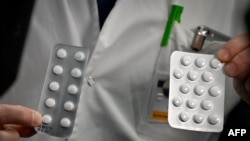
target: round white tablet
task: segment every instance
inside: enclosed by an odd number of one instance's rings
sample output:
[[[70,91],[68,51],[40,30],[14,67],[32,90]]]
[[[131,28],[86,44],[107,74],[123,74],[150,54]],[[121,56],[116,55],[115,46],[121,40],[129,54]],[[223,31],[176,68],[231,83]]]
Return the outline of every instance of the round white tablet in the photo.
[[[49,84],[49,89],[52,91],[58,91],[60,86],[59,87],[59,83],[54,81]]]
[[[182,70],[180,69],[176,69],[175,68],[174,73],[175,78],[179,79],[183,77],[184,74]]]
[[[193,70],[190,70],[187,75],[187,76],[190,81],[194,81],[197,80],[198,76],[198,72]]]
[[[210,63],[211,67],[215,69],[217,69],[221,67],[222,65],[222,63],[217,59],[212,59]]]
[[[54,107],[56,103],[55,99],[51,98],[48,98],[47,100],[46,98],[45,105],[50,108]]]
[[[78,87],[76,85],[72,84],[70,85],[69,85],[67,89],[68,93],[72,94],[76,94],[78,91]]]
[[[67,53],[65,49],[59,49],[57,52],[57,57],[62,59],[66,57],[67,55]]]
[[[57,65],[53,67],[53,72],[58,75],[63,73],[63,69],[62,66],[58,65]]]
[[[193,109],[196,107],[197,103],[195,100],[188,99],[190,100],[187,100],[186,104],[188,108]]]
[[[209,94],[214,97],[216,97],[220,95],[221,95],[222,92],[221,91],[219,88],[219,87],[214,86],[209,89]]]
[[[172,101],[173,105],[177,107],[181,106],[182,104],[182,99],[178,97],[175,97]]]
[[[219,123],[220,122],[220,118],[215,114],[213,114],[208,117],[208,121],[211,125],[215,125]]]
[[[47,115],[43,115],[42,118],[42,122],[46,124],[47,124],[51,123],[52,119],[52,117],[50,115],[46,114]]]
[[[189,66],[191,64],[191,60],[192,61],[190,56],[183,56],[181,59],[181,64],[184,66]]]
[[[188,85],[187,84],[183,84],[181,85],[180,85],[179,89],[181,93],[186,94],[190,91],[190,89]]]
[[[64,109],[67,111],[73,111],[75,108],[75,106],[73,102],[69,101],[68,101],[64,103]]]
[[[204,121],[204,117],[201,115],[197,114],[193,116],[193,121],[198,124],[202,123]]]
[[[78,78],[81,77],[82,73],[82,71],[78,68],[73,68],[71,72],[72,77]]]
[[[60,124],[61,126],[66,128],[69,127],[70,127],[71,123],[70,119],[68,118],[62,118],[60,122]]]
[[[76,51],[74,58],[76,59],[74,60],[80,61],[84,61],[85,59],[86,58],[84,53],[80,51],[78,51],[77,53]]]
[[[197,58],[195,61],[196,66],[200,68],[203,68],[206,64],[206,59],[202,58]]]
[[[214,77],[212,73],[210,72],[204,72],[202,76],[202,77],[205,82],[209,82],[213,81]]]
[[[189,120],[189,115],[185,112],[181,112],[179,115],[179,119],[183,122],[185,122]]]
[[[205,94],[205,87],[200,85],[196,85],[198,86],[195,86],[194,91],[196,95],[200,96],[204,94]]]
[[[213,105],[213,103],[209,100],[203,100],[201,103],[201,108],[205,110],[209,110],[212,109]]]

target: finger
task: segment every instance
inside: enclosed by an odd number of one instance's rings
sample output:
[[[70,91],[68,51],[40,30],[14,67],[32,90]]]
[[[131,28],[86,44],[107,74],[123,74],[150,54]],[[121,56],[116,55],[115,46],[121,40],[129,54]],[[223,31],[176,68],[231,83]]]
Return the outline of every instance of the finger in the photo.
[[[237,79],[239,78],[234,79],[234,86],[237,92],[241,97],[243,100],[249,104],[250,104],[250,94],[249,96],[250,90],[250,75],[248,78],[244,79]]]
[[[242,34],[234,38],[229,41],[219,50],[217,56],[218,54],[218,58],[223,62],[227,62],[233,59],[234,55],[235,56],[242,51],[248,47],[249,47],[250,43],[250,36],[247,34]]]
[[[225,71],[227,74],[228,75],[232,77],[242,78],[242,79],[248,75],[249,73],[250,75],[250,47],[249,47],[245,49],[241,52],[225,65]]]
[[[17,131],[11,129],[8,129],[4,130],[0,130],[0,141],[19,141],[20,136],[19,135]]]
[[[7,124],[8,125],[4,125],[3,128],[4,129],[12,129],[18,132],[20,136],[21,137],[25,137],[25,138],[33,136],[35,133],[36,135],[36,132],[34,128],[32,127],[28,127],[19,125]]]
[[[7,124],[18,124],[26,126],[31,126],[29,127],[37,126],[41,124],[41,115],[37,112],[33,110],[22,106],[10,105],[4,104],[0,104],[0,125]]]

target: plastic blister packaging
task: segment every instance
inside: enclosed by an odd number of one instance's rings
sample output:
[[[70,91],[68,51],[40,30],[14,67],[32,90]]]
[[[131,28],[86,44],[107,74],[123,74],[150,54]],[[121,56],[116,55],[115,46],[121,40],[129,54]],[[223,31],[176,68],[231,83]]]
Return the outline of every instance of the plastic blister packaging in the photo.
[[[198,131],[214,132],[218,132],[222,131],[224,118],[225,76],[223,69],[224,64],[217,59],[215,55],[201,54],[184,52],[176,51],[171,54],[170,73],[169,105],[168,108],[169,113],[168,118],[170,126],[175,128]]]
[[[76,116],[79,99],[81,94],[84,77],[84,72],[88,61],[89,53],[88,48],[73,46],[62,44],[58,44],[53,47],[48,65],[44,83],[39,105],[38,110],[41,114],[43,119],[42,125],[36,128],[36,131],[58,137],[67,137],[71,135],[73,129]]]

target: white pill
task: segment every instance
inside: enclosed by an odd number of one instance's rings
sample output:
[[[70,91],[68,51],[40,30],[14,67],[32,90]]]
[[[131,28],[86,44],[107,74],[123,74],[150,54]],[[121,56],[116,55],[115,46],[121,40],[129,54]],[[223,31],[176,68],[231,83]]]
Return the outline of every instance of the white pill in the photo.
[[[189,66],[191,63],[191,57],[189,56],[185,56],[181,58],[181,64],[185,66]]]
[[[75,108],[75,106],[73,102],[69,101],[67,101],[66,103],[65,101],[64,108],[65,110],[69,111],[73,111]]]
[[[57,57],[62,59],[66,57],[67,55],[67,53],[65,49],[59,49],[57,52]]]
[[[217,59],[212,59],[210,63],[211,67],[215,69],[217,69],[221,67],[222,65],[222,63]]]
[[[178,97],[175,97],[172,101],[173,105],[177,107],[181,106],[182,104],[182,99]]]
[[[54,81],[49,84],[49,89],[52,91],[58,91],[60,86],[59,87],[59,83]]]
[[[82,71],[78,68],[73,68],[71,72],[72,77],[78,78],[81,77],[82,73]]]
[[[63,73],[63,69],[62,66],[58,65],[57,65],[53,67],[53,72],[58,75]]]
[[[196,95],[200,96],[204,94],[205,92],[205,87],[200,85],[196,85],[198,86],[195,86],[194,91]]]
[[[202,76],[202,77],[205,82],[210,82],[214,80],[214,77],[212,73],[210,72],[204,72]]]
[[[74,58],[75,56],[75,60],[80,61],[84,61],[85,59],[86,58],[84,53],[80,51],[78,52],[76,52]]]
[[[208,117],[208,121],[211,125],[215,125],[219,123],[220,122],[220,118],[215,114],[213,114]]]
[[[76,85],[72,84],[70,85],[69,85],[67,89],[68,93],[72,94],[76,94],[78,91],[78,87]]]
[[[190,91],[190,89],[188,85],[187,84],[183,84],[181,85],[180,85],[179,89],[181,93],[186,94]]]
[[[42,118],[42,122],[46,124],[48,124],[52,122],[52,117],[50,115],[46,114],[47,115],[43,115]]]
[[[184,74],[182,70],[180,69],[176,69],[175,68],[174,73],[175,78],[179,79],[183,77]]]
[[[182,111],[179,115],[179,119],[183,122],[185,122],[189,120],[189,115],[187,113],[183,112]]]
[[[220,91],[219,87],[214,86],[209,89],[209,94],[214,97],[216,97],[220,95],[221,95],[221,89]]]
[[[197,103],[195,100],[187,100],[186,104],[188,108],[193,109],[196,107]]]
[[[201,103],[201,105],[202,109],[207,110],[208,110],[212,109],[213,105],[213,103],[211,101],[207,100],[203,100]]]
[[[66,128],[71,126],[71,122],[69,118],[62,118],[60,122],[60,124],[61,126]]]
[[[198,72],[196,71],[193,70],[189,71],[187,76],[190,81],[195,81],[198,77]]]
[[[206,59],[202,58],[197,58],[195,62],[196,66],[200,68],[203,68],[206,64]]]
[[[48,98],[47,100],[46,98],[45,105],[50,108],[54,107],[56,103],[55,99],[51,98]]]
[[[201,115],[197,114],[193,116],[193,121],[198,124],[202,123],[204,121],[204,117]]]

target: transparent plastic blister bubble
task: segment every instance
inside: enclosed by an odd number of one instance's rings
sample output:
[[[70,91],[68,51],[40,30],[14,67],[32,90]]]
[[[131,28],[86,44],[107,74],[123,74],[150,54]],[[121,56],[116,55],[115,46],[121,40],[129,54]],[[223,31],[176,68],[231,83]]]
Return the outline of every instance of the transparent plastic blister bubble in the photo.
[[[38,110],[42,116],[42,125],[36,128],[36,131],[58,137],[67,137],[71,135],[73,129],[77,111],[77,109],[82,89],[83,82],[84,78],[84,72],[88,61],[89,53],[88,48],[73,46],[62,44],[58,44],[53,47],[48,65],[44,83],[39,105]]]
[[[170,73],[169,102],[169,113],[168,118],[170,126],[175,128],[198,131],[214,132],[218,132],[222,131],[223,127],[224,117],[225,75],[223,69],[224,64],[217,59],[215,55],[201,54],[184,52],[176,51],[171,54]]]

